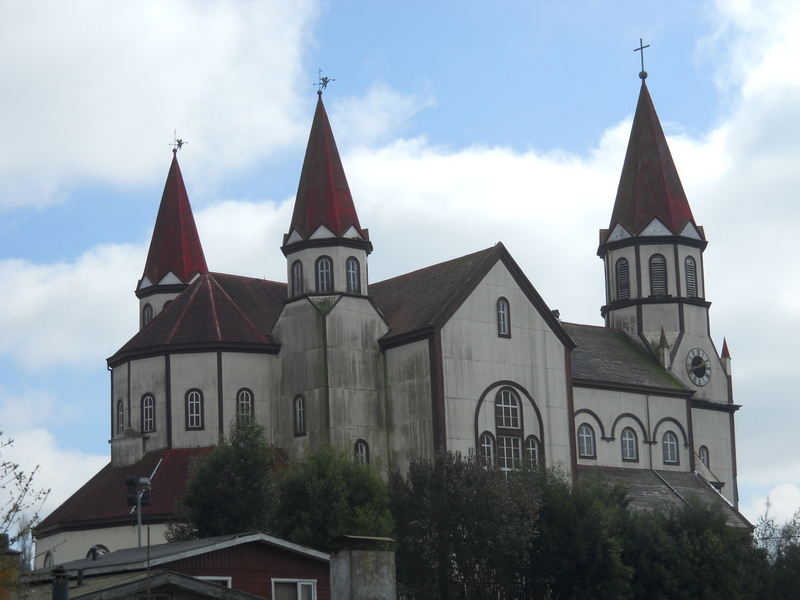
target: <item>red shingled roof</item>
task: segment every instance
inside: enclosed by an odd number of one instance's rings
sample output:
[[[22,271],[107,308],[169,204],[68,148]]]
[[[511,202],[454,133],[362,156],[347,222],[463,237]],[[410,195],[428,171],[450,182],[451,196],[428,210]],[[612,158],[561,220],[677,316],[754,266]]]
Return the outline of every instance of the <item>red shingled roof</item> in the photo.
[[[318,100],[302,169],[289,232],[296,231],[304,239],[308,239],[322,224],[336,236],[343,236],[352,225],[364,239],[368,241],[368,231],[361,228],[332,131],[320,94]]]
[[[153,285],[158,284],[170,271],[183,282],[188,283],[199,273],[206,273],[208,269],[177,158],[177,154],[174,150],[172,161],[165,185],[143,274]]]
[[[163,522],[173,517],[176,504],[183,496],[192,459],[209,452],[212,448],[194,448],[152,451],[148,453],[137,463],[124,467],[113,467],[109,463],[37,526],[37,533],[42,536],[59,530],[134,524],[137,516],[126,503],[127,487],[124,480],[129,476],[151,478],[152,492],[152,505],[143,509],[143,520],[151,522]]]
[[[206,273],[194,282],[148,325],[139,332],[107,361],[113,367],[132,356],[162,351],[167,348],[193,348],[204,347],[242,349],[270,352],[277,351],[277,344],[270,334],[282,310],[287,294],[286,284],[258,279],[217,273]]]
[[[678,235],[687,222],[694,222],[692,213],[668,147],[666,139],[644,80],[642,84],[608,233],[619,223],[631,234],[638,235],[656,218],[673,234]]]

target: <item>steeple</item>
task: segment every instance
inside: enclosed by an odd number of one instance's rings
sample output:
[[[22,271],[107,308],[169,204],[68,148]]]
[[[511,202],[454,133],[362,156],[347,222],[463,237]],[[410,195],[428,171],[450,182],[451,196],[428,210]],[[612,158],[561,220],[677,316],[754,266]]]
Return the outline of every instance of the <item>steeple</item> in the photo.
[[[322,95],[319,91],[317,103],[300,178],[290,229],[284,241],[285,245],[316,237],[343,237],[368,241],[368,230],[361,228],[344,170],[322,99]]]
[[[284,235],[282,250],[287,259],[290,298],[313,294],[347,293],[366,296],[367,280],[366,260],[372,249],[368,230],[361,227],[333,134],[323,102],[320,89],[296,196],[293,214],[288,233]]]
[[[623,237],[645,235],[683,235],[704,240],[703,229],[697,227],[644,78],[643,79],[609,228],[601,232],[601,244]]]
[[[176,147],[173,151],[173,158],[167,177],[155,225],[143,274],[137,286],[136,293],[142,307],[142,326],[146,325],[163,307],[164,303],[173,298],[199,275],[208,272],[208,269],[178,161]],[[161,298],[150,298],[155,296],[165,296]],[[156,307],[151,303],[155,300]]]

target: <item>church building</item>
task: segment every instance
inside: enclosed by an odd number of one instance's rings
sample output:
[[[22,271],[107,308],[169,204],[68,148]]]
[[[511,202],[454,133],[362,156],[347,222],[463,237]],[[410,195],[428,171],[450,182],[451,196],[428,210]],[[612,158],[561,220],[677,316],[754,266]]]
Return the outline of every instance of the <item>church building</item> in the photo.
[[[238,414],[264,425],[274,447],[289,461],[301,456],[307,448],[329,443],[382,472],[405,468],[414,456],[430,457],[438,450],[471,453],[505,470],[527,463],[561,467],[576,480],[601,475],[627,483],[633,509],[683,502],[690,493],[724,505],[731,525],[748,526],[738,511],[735,435],[730,355],[724,342],[720,353],[711,338],[703,256],[707,243],[703,228],[695,222],[642,73],[641,89],[615,201],[608,226],[600,230],[598,252],[605,275],[604,327],[561,322],[502,243],[381,282],[369,281],[368,261],[374,247],[367,228],[361,226],[320,91],[291,219],[280,247],[287,261],[284,281],[271,281],[209,271],[174,150],[144,270],[136,288],[141,329],[108,359],[111,462],[42,522],[37,530],[38,566],[82,558],[87,554],[136,546],[136,515],[125,503],[125,477],[150,478],[153,504],[143,510],[154,544],[163,541],[165,526],[183,492],[191,458],[214,446]]]

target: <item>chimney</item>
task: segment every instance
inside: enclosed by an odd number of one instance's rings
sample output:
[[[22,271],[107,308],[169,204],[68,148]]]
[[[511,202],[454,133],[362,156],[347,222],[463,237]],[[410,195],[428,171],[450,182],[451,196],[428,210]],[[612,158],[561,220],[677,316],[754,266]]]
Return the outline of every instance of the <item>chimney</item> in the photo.
[[[390,549],[395,544],[391,538],[356,536],[341,536],[333,541],[334,547],[339,548],[332,553],[330,561],[331,589],[331,600],[397,600],[395,557],[395,551]]]
[[[52,572],[52,600],[69,600],[69,577],[66,571],[62,566],[57,566]]]

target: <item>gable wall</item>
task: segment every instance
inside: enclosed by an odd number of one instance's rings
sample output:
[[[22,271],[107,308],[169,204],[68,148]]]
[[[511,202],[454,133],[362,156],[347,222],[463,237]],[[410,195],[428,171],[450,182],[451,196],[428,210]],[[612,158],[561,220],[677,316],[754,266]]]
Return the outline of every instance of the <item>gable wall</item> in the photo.
[[[569,429],[571,421],[568,406],[565,347],[536,308],[522,291],[503,263],[499,261],[441,330],[444,365],[447,443],[449,449],[466,453],[477,446],[475,423],[479,400],[486,394],[485,405],[493,406],[496,382],[506,381],[519,392],[523,406],[530,403],[526,397],[531,395],[542,417],[545,441],[545,454],[548,465],[561,463],[569,468]],[[497,301],[501,296],[509,300],[511,337],[499,337],[497,326]],[[525,425],[523,438],[536,432]],[[524,415],[526,423],[532,424],[532,411]]]

